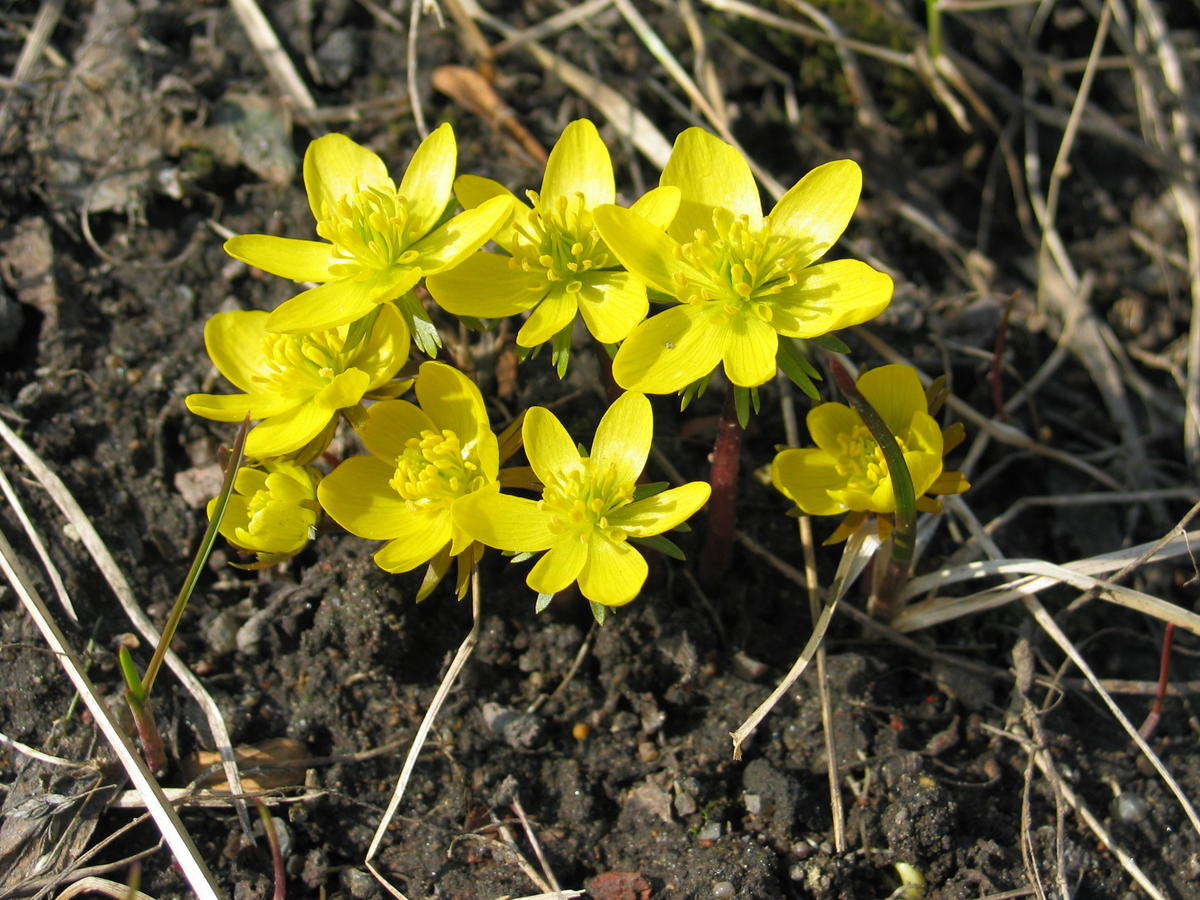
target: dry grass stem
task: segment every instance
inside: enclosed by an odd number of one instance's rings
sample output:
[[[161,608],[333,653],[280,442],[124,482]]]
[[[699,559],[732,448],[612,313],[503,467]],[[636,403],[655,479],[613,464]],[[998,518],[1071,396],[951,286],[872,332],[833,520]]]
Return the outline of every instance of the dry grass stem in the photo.
[[[290,100],[296,110],[304,113],[317,110],[317,104],[263,12],[254,0],[230,0],[230,5],[277,89]]]

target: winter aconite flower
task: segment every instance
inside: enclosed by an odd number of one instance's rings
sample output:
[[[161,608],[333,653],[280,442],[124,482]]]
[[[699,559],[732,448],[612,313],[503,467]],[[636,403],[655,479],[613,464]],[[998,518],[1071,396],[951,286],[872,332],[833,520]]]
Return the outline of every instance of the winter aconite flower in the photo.
[[[450,124],[442,124],[419,145],[398,187],[388,174],[386,165],[376,154],[341,134],[329,134],[310,143],[302,171],[320,242],[255,234],[236,236],[225,243],[226,252],[237,259],[282,277],[321,283],[283,303],[270,316],[271,331],[298,332],[330,328],[356,320],[381,303],[402,297],[424,276],[452,268],[488,241],[510,213],[511,199],[497,198],[439,224],[450,202],[458,150]]]
[[[437,303],[452,314],[484,318],[498,318],[532,310],[515,338],[521,347],[533,348],[567,331],[579,313],[591,334],[604,343],[618,343],[645,317],[648,306],[643,280],[625,271],[595,230],[593,209],[615,201],[615,183],[610,155],[593,124],[584,118],[568,124],[549,155],[540,192],[526,191],[531,207],[514,198],[514,216],[494,238],[507,254],[484,252],[470,256],[459,267],[431,276],[426,284]],[[672,220],[678,205],[678,189],[657,189],[645,195],[632,208],[661,230]],[[481,208],[498,196],[513,196],[499,182],[464,174],[454,186],[462,205]]]
[[[468,497],[498,491],[498,440],[491,430],[481,392],[468,378],[444,363],[423,362],[414,386],[420,406],[401,400],[382,401],[373,405],[358,432],[371,455],[348,458],[322,481],[318,495],[322,506],[340,525],[359,537],[387,542],[373,557],[381,568],[390,572],[405,572],[431,560],[437,579],[445,572],[451,558],[467,552],[469,564],[476,560],[474,538],[457,524],[453,511]],[[460,596],[467,582],[460,577]]]
[[[767,217],[763,216],[759,192],[747,162],[736,149],[699,128],[690,128],[679,135],[659,183],[681,189],[681,207],[668,232],[617,206],[603,206],[594,213],[600,235],[627,269],[680,302],[635,327],[614,359],[613,375],[622,388],[670,394],[708,375],[720,362],[733,385],[750,388],[763,384],[776,373],[779,338],[812,338],[872,319],[891,302],[892,278],[857,260],[840,260],[814,265],[841,236],[857,204],[861,188],[861,170],[850,159],[831,162],[814,169],[789,190]]]
[[[220,373],[244,393],[227,395],[191,394],[184,400],[191,413],[219,421],[239,421],[247,414],[260,421],[249,433],[245,449],[247,457],[265,459],[298,453],[309,460],[326,446],[334,428],[338,410],[358,405],[366,393],[375,391],[391,380],[407,360],[410,334],[401,314],[390,304],[380,307],[369,332],[347,347],[351,325],[294,335],[268,331],[268,313],[259,311],[234,311],[215,314],[205,325],[206,349]]]
[[[590,456],[582,456],[560,421],[549,411],[538,406],[529,410],[523,424],[523,443],[534,473],[544,487],[539,501],[495,493],[477,493],[456,507],[455,515],[463,530],[489,546],[516,552],[547,551],[527,574],[527,585],[541,594],[554,594],[578,580],[582,594],[591,602],[611,607],[626,604],[638,595],[647,576],[647,561],[628,539],[656,536],[682,523],[708,501],[710,485],[695,481],[642,499],[635,499],[636,482],[644,467],[652,440],[653,423],[651,405],[642,393],[624,393],[603,416],[596,431]]]
[[[321,512],[316,497],[319,476],[315,469],[282,460],[264,463],[259,467],[240,467],[235,478],[234,487],[219,528],[221,535],[237,548],[255,554],[257,562],[245,568],[262,568],[276,564],[301,551],[313,536]],[[215,498],[207,505],[210,518],[217,503]]]
[[[831,402],[817,406],[808,413],[807,425],[816,449],[785,449],[776,456],[771,468],[772,484],[808,515],[849,514],[830,541],[844,539],[871,513],[879,514],[887,523],[897,507],[892,482],[880,447],[857,412],[842,403]],[[863,373],[856,382],[861,393],[877,412],[897,439],[911,476],[919,510],[930,512],[940,511],[940,502],[926,494],[951,494],[964,492],[969,486],[962,473],[943,470],[943,457],[964,438],[961,423],[942,429],[928,412],[927,398],[914,369],[901,365],[887,365]]]

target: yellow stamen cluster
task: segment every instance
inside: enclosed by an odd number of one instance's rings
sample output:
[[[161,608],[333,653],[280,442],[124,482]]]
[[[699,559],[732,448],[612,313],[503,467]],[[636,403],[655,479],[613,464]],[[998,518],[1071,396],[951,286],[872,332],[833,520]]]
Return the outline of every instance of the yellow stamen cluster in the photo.
[[[718,303],[729,316],[746,309],[768,323],[772,320],[771,296],[799,282],[798,274],[807,260],[800,242],[794,238],[771,233],[766,222],[760,230],[751,229],[747,215],[732,217],[728,211],[720,208],[713,210],[713,230],[699,229],[694,233],[694,239],[679,246],[676,257],[691,270],[675,270],[674,277],[681,301],[689,303]]]
[[[424,224],[411,214],[407,200],[393,188],[375,186],[338,199],[334,204],[324,203],[316,230],[318,235],[334,244],[344,261],[330,268],[334,276],[351,276],[362,270],[382,271],[397,265],[410,265],[419,255],[408,247],[424,234]]]
[[[835,467],[838,474],[846,477],[849,490],[871,494],[878,484],[889,477],[887,465],[881,448],[865,425],[857,425],[851,432],[837,434],[838,450]],[[896,439],[902,453],[907,451],[903,438],[896,434]]]
[[[547,280],[553,283],[562,283],[567,293],[577,293],[583,286],[581,276],[592,270],[603,269],[612,265],[608,251],[594,226],[591,212],[582,193],[555,197],[552,202],[542,203],[537,192],[530,190],[526,192],[534,208],[525,222],[518,221],[514,226],[513,257],[509,264],[528,272],[544,273]]]
[[[455,499],[479,489],[486,481],[475,455],[470,448],[464,449],[457,434],[449,429],[438,431],[424,429],[419,436],[407,439],[404,452],[397,458],[395,471],[389,484],[408,504],[409,508],[430,510],[447,506]]]
[[[581,542],[588,542],[593,532],[598,530],[611,540],[619,542],[627,539],[624,531],[609,525],[608,516],[615,510],[631,502],[633,498],[633,485],[621,481],[617,473],[609,466],[593,466],[590,458],[581,459],[583,468],[556,476],[545,486],[543,497],[538,503],[539,508],[552,514],[550,528],[558,534],[576,534]]]
[[[294,388],[298,371],[328,382],[346,369],[346,360],[341,356],[345,337],[336,329],[304,334],[281,334],[268,332],[263,335],[261,348],[265,366],[255,376],[264,391]]]

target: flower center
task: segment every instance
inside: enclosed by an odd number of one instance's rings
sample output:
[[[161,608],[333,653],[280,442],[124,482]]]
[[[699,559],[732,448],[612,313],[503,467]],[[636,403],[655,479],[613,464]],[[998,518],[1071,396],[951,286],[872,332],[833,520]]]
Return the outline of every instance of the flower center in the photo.
[[[851,432],[839,434],[836,471],[846,479],[849,490],[871,493],[878,484],[890,476],[882,449],[865,425],[859,424]],[[903,438],[897,435],[896,440],[902,453],[908,452]]]
[[[633,485],[621,481],[619,474],[609,466],[595,465],[589,457],[582,461],[582,469],[555,476],[546,484],[539,507],[552,514],[550,527],[556,534],[578,534],[580,541],[587,541],[594,530],[599,530],[612,540],[621,542],[627,538],[624,531],[608,523],[608,515],[633,500]]]
[[[759,231],[751,229],[747,215],[735,216],[726,209],[716,207],[713,211],[713,229],[696,229],[693,240],[679,245],[678,257],[690,271],[676,271],[674,278],[679,287],[678,296],[682,302],[712,304],[729,317],[738,313],[749,313],[767,322],[773,319],[772,297],[799,282],[799,272],[808,261],[802,242],[794,238],[771,234],[767,221]]]
[[[411,214],[407,200],[390,184],[369,187],[340,198],[334,203],[324,202],[316,229],[318,235],[334,244],[338,257],[343,261],[330,266],[334,276],[349,277],[366,270],[373,272],[384,271],[396,265],[407,265],[415,260],[419,254],[407,248],[425,233],[425,224]]]
[[[345,329],[329,329],[324,331],[299,334],[264,333],[261,343],[261,355],[265,365],[254,375],[254,380],[263,386],[264,392],[293,394],[305,381],[323,385],[347,369],[348,362],[343,355]]]
[[[527,195],[534,207],[527,217],[519,217],[514,226],[513,257],[509,264],[529,272],[543,273],[550,283],[562,286],[568,293],[576,293],[583,288],[583,276],[590,271],[602,269],[612,265],[609,252],[594,226],[591,212],[586,206],[586,199],[582,193],[555,197],[552,202],[543,203],[536,191],[528,190]]]
[[[402,453],[396,460],[395,472],[388,484],[407,502],[411,510],[436,510],[446,507],[456,499],[482,487],[486,481],[472,446],[464,449],[456,433],[445,428],[440,432],[425,428],[418,437],[409,438]]]

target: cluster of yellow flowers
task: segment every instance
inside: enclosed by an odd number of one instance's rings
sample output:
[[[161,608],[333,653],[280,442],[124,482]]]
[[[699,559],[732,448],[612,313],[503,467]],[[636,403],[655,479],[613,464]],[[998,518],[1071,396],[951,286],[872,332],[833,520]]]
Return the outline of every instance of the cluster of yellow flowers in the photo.
[[[389,573],[430,565],[417,599],[427,596],[456,559],[459,597],[486,546],[525,555],[543,552],[526,580],[543,598],[576,583],[591,603],[615,607],[636,597],[648,576],[646,560],[630,541],[671,548],[659,535],[680,525],[707,502],[711,488],[701,480],[670,489],[638,484],[651,446],[654,420],[646,393],[668,394],[706,383],[719,364],[737,388],[756,389],[797,358],[795,339],[815,338],[876,316],[892,299],[891,278],[856,260],[819,261],[841,235],[859,201],[861,170],[849,159],[828,163],[807,174],[764,217],[757,184],[739,151],[698,128],[681,133],[658,185],[627,208],[618,206],[611,158],[592,122],[571,122],[550,153],[540,191],[526,190],[527,204],[490,178],[456,174],[457,147],[447,123],[421,142],[398,186],[377,154],[336,133],[318,139],[309,146],[302,171],[319,241],[250,234],[231,238],[224,249],[242,262],[297,282],[316,283],[272,310],[217,313],[205,326],[205,346],[218,371],[242,393],[188,396],[190,411],[217,421],[255,420],[221,533],[268,566],[302,550],[323,511],[348,531],[384,543],[374,560]],[[404,378],[412,342],[432,357],[441,342],[414,289],[422,285],[442,310],[478,321],[524,314],[516,343],[528,353],[548,342],[560,376],[566,371],[576,316],[599,343],[616,346],[613,379],[625,391],[602,416],[586,456],[552,412],[535,406],[497,437],[482,393],[468,377],[445,363],[428,361]],[[783,451],[773,467],[774,484],[806,513],[892,513],[889,481],[872,438],[849,408],[827,403],[811,412],[808,423],[819,449]],[[942,471],[942,455],[956,440],[932,423],[915,373],[887,367],[863,375],[862,387],[903,443],[919,493],[962,490],[962,476]],[[327,449],[341,418],[349,422],[370,454],[344,459],[324,478],[312,464]],[[523,446],[529,465],[500,469]],[[648,317],[650,300],[667,307]],[[535,501],[506,491],[540,493]],[[416,402],[397,398],[412,387]]]

